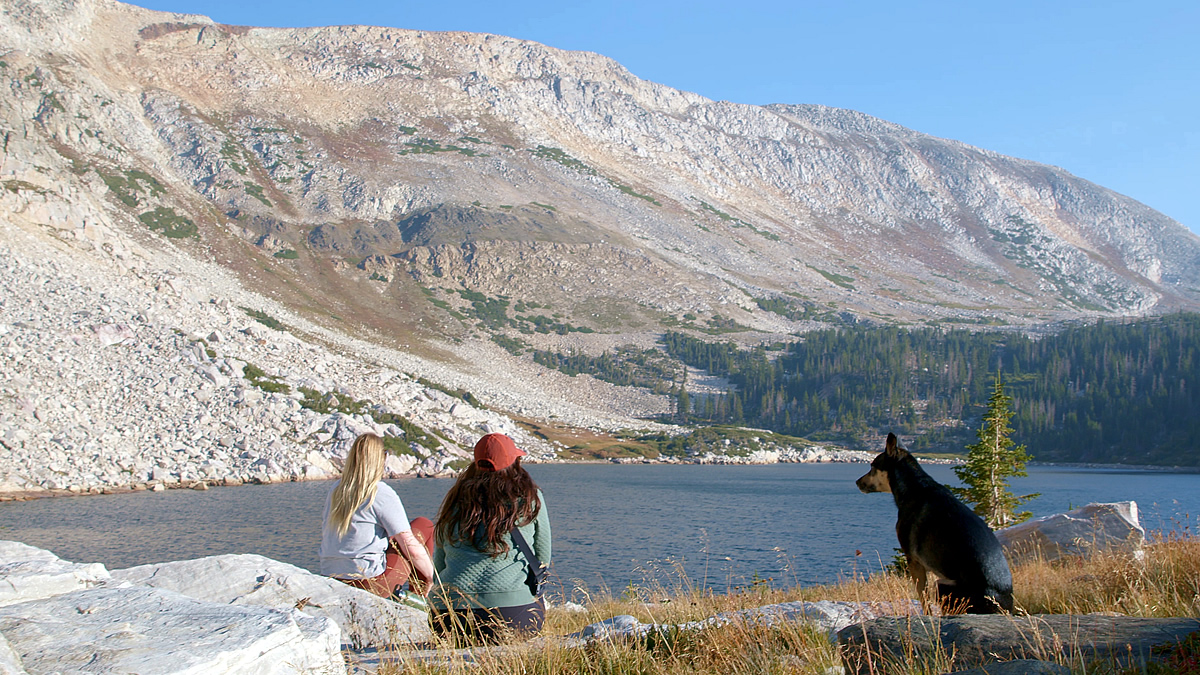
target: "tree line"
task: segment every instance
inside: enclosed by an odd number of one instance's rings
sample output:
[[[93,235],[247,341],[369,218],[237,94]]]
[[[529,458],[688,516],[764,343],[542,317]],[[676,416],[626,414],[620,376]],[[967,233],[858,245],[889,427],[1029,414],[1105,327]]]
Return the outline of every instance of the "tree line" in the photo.
[[[688,396],[685,383],[676,384],[677,419],[693,422],[746,424],[786,434],[855,445],[890,430],[907,437],[910,449],[961,452],[977,427],[999,371],[1013,399],[1013,435],[1037,460],[1176,465],[1199,465],[1200,417],[1194,414],[1200,401],[1200,314],[1182,313],[1134,322],[1108,322],[1070,327],[1056,334],[1034,338],[1020,333],[984,333],[936,328],[842,328],[809,333],[779,352],[764,347],[743,349],[731,342],[709,342],[678,332],[666,333],[661,344],[666,353],[691,366],[728,379],[733,386],[723,396]]]

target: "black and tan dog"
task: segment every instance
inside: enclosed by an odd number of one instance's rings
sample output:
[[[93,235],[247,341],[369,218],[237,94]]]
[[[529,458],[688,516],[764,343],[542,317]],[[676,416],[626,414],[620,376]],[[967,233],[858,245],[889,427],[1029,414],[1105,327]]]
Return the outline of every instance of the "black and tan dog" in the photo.
[[[862,493],[891,492],[898,508],[897,535],[907,561],[908,570],[924,603],[928,572],[938,577],[937,588],[943,610],[973,613],[996,613],[1001,610],[1012,611],[1013,605],[1011,573],[1000,543],[982,518],[961,502],[946,488],[926,473],[911,454],[898,446],[896,436],[889,433],[885,450],[873,460],[870,471],[855,482]]]

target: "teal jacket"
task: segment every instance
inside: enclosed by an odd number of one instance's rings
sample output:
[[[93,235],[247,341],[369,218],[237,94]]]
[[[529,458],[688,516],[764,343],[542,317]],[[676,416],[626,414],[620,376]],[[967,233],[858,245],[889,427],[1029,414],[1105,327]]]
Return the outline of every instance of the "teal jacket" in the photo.
[[[451,606],[457,609],[515,607],[535,602],[535,597],[527,585],[528,563],[511,541],[511,536],[506,533],[504,539],[510,549],[495,558],[478,550],[468,541],[460,541],[449,547],[440,537],[436,542],[433,561],[439,584],[429,595],[432,605],[443,608]],[[539,489],[538,494],[541,507],[533,522],[518,529],[542,564],[549,565],[551,561],[551,535],[548,511],[544,497]]]

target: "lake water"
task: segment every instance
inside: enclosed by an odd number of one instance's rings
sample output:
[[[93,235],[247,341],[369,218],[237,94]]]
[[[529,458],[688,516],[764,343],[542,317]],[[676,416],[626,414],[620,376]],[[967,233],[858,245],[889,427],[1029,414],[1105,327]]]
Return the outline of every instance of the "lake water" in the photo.
[[[578,587],[619,591],[628,584],[657,580],[672,586],[686,579],[721,592],[763,578],[778,586],[807,585],[880,569],[895,553],[895,507],[889,494],[860,494],[853,481],[867,470],[864,464],[789,464],[754,466],[556,464],[527,467],[544,491],[553,529],[553,576],[568,593]],[[315,570],[323,501],[332,482],[315,482],[48,499],[0,504],[0,536],[50,550],[68,561],[103,563],[111,569],[225,553],[255,553]],[[1026,507],[1040,517],[1096,501],[1137,500],[1146,530],[1191,530],[1192,521],[1200,511],[1200,475],[1147,472],[1030,467],[1030,477],[1013,479],[1014,494],[1043,493]],[[414,479],[391,480],[411,516],[433,516],[451,479]],[[950,466],[925,467],[939,482],[958,484]]]

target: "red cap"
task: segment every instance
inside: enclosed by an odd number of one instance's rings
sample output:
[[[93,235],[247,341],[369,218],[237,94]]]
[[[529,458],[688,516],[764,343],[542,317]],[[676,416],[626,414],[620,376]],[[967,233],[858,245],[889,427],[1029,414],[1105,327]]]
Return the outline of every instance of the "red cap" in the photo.
[[[474,447],[474,456],[476,464],[480,469],[498,471],[508,468],[518,457],[526,455],[526,452],[516,447],[514,441],[506,435],[498,433],[491,433],[482,437]]]

